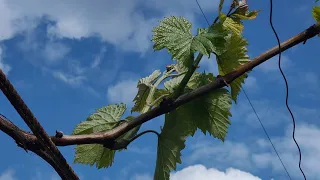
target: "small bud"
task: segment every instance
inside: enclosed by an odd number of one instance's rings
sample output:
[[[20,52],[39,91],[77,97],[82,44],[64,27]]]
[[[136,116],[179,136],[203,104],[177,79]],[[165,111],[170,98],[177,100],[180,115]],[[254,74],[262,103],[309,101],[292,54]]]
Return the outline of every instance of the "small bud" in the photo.
[[[63,132],[61,131],[57,131],[56,129],[56,133],[55,137],[58,138],[62,138],[63,136]]]

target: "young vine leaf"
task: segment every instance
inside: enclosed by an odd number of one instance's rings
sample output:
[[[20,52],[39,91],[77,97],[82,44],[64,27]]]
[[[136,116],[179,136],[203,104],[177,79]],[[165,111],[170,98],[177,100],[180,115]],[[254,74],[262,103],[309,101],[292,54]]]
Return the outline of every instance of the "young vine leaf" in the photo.
[[[110,105],[97,109],[96,112],[88,117],[87,120],[77,125],[73,132],[74,135],[86,134],[90,134],[100,132],[104,132],[112,129],[118,125],[121,117],[124,113],[126,109],[126,105],[122,103],[120,104]],[[108,167],[112,165],[114,159],[115,151],[103,147],[103,145],[97,144],[85,144],[83,145],[77,145],[75,149],[76,151],[75,156],[74,163],[88,164],[91,166],[96,163],[97,168]],[[123,135],[124,138],[128,138],[135,135],[136,131],[134,129]]]
[[[169,180],[171,170],[176,170],[176,163],[181,163],[181,155],[180,151],[185,148],[185,141],[188,136],[193,136],[196,130],[196,127],[193,121],[182,119],[184,115],[178,112],[180,108],[169,113],[165,114],[165,123],[159,138],[158,139],[158,145],[156,165],[154,176],[154,180]]]
[[[251,20],[255,19],[260,11],[254,10],[255,11],[250,11],[248,10],[248,6],[239,6],[234,12],[229,15],[228,16],[222,13],[219,14],[220,22],[221,20],[222,24],[225,28],[230,30],[234,32],[236,34],[240,36],[244,28],[242,20]]]
[[[260,11],[261,10],[256,10],[250,11],[248,10],[248,6],[241,6],[237,8],[234,12],[230,14],[230,18],[231,18],[235,21],[241,22],[241,20],[251,20],[255,19]]]
[[[227,131],[228,126],[230,123],[229,116],[231,116],[230,110],[231,106],[231,99],[230,95],[226,89],[222,88],[207,95],[186,104],[178,108],[174,111],[166,114],[165,119],[165,123],[158,142],[158,149],[155,175],[154,179],[161,180],[165,180],[169,179],[170,171],[176,169],[176,163],[181,163],[181,150],[183,150],[185,146],[185,141],[188,136],[193,136],[198,127],[205,135],[207,132],[215,137],[224,141]],[[215,80],[215,77],[211,74],[206,75],[206,74],[195,73],[188,84],[190,89],[197,88],[210,82]],[[174,82],[179,83],[179,81],[171,81],[170,87],[175,87]]]
[[[103,147],[103,145],[97,144],[85,144],[81,145],[77,145],[75,149],[76,151],[75,160],[74,158],[74,163],[89,164],[87,165],[93,166],[96,162],[96,166],[98,169],[102,168],[106,168],[112,165],[113,161],[114,161],[115,151]]]
[[[312,14],[314,19],[315,19],[318,24],[320,23],[320,6],[314,6],[312,10]]]
[[[226,16],[225,14],[221,13],[220,13],[219,17],[221,22],[222,22],[223,27],[234,32],[235,34],[240,35],[241,35],[243,28],[243,24],[239,21],[238,21]]]
[[[135,104],[131,110],[131,112],[143,112],[143,110],[146,106],[146,101],[152,87],[152,84],[158,79],[161,74],[160,70],[155,70],[150,76],[140,79],[137,86],[138,90],[138,92],[133,101],[135,102]]]
[[[136,135],[137,135],[138,132],[140,128],[140,126],[137,126],[135,127],[127,132],[128,133],[123,134],[123,135],[116,139],[116,142],[119,142],[117,143],[125,141],[128,142]],[[125,122],[127,122],[133,120],[134,118],[133,116],[129,116],[125,118],[124,121]]]
[[[248,45],[247,41],[241,36],[239,36],[235,34],[231,34],[227,39],[227,47],[228,47],[225,52],[216,58],[220,75],[224,75],[234,70],[241,65],[246,64],[249,60],[249,56],[246,54],[247,52],[246,46]],[[242,84],[247,76],[247,73],[244,74],[236,79],[230,84],[231,86],[231,93],[232,99],[236,102],[238,94],[239,94]]]
[[[231,98],[230,94],[226,88],[222,88],[207,95],[188,103],[184,105],[185,111],[182,113],[186,116],[185,118],[193,119],[195,122],[197,127],[205,134],[207,132],[211,135],[223,141],[227,133],[227,128],[230,123],[229,116],[231,116],[230,110],[232,102],[231,103]],[[207,74],[203,73],[198,73],[191,79],[189,87],[195,89],[207,84],[216,80],[212,73]]]
[[[164,86],[169,93],[173,93],[184,77],[184,75],[180,75],[182,76],[179,76],[165,82],[164,81]]]
[[[159,25],[154,28],[153,31],[154,50],[160,50],[166,48],[168,52],[172,54],[172,59],[179,61],[181,61],[184,66],[189,67],[193,61],[194,53],[197,51],[204,55],[210,55],[210,53],[215,52],[216,48],[224,45],[225,40],[224,39],[225,33],[218,30],[217,31],[215,26],[211,27],[209,31],[193,36],[191,33],[191,29],[192,25],[189,21],[182,17],[177,17],[173,16],[160,21]]]
[[[249,56],[246,54],[247,52],[246,46],[248,45],[247,41],[243,38],[241,34],[242,34],[243,26],[242,20],[251,20],[257,17],[259,11],[249,11],[247,6],[239,6],[234,12],[227,16],[220,12],[220,23],[222,23],[225,28],[231,30],[232,32],[226,39],[227,41],[226,46],[226,50],[221,54],[216,56],[220,76],[221,75],[224,75],[234,70],[241,65],[247,63],[249,60]],[[236,102],[238,94],[239,94],[242,84],[247,76],[247,73],[246,73],[235,80],[231,83],[231,93],[232,99]]]

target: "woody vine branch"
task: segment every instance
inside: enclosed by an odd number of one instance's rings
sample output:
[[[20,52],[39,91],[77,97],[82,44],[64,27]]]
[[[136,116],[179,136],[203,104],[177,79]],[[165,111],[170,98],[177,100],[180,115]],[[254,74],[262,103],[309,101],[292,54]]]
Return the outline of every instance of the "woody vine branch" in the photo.
[[[118,143],[114,140],[134,128],[156,117],[169,112],[184,104],[202,96],[210,92],[223,87],[227,84],[218,80],[201,87],[189,93],[186,93],[180,96],[169,104],[163,104],[148,111],[136,117],[131,121],[123,123],[117,127],[107,132],[87,135],[64,135],[60,137],[51,136],[51,139],[54,144],[58,146],[64,146],[84,144],[104,144],[108,148],[114,150],[121,149],[128,146],[129,142],[124,142]],[[312,25],[307,29],[282,43],[280,51],[277,46],[274,47],[256,57],[249,62],[239,67],[235,70],[223,76],[224,79],[228,84],[240,76],[256,67],[276,55],[302,42],[305,43],[309,39],[319,34],[320,32],[320,25]],[[16,140],[17,144],[24,142],[24,148],[31,150],[35,148],[40,143],[36,136],[30,133],[25,132],[17,127],[12,123],[0,116],[0,129],[15,140]]]

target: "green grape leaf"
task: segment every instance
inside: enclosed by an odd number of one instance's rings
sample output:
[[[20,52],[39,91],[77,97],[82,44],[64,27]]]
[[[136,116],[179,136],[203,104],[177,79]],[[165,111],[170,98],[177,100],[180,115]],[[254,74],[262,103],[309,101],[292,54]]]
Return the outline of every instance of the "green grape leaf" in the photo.
[[[246,20],[251,20],[255,19],[260,11],[260,10],[249,11],[249,6],[247,5],[241,5],[239,6],[238,6],[236,10],[232,13],[230,15],[231,18],[237,21]]]
[[[137,133],[139,130],[141,126],[139,126],[141,125],[137,126],[127,132],[119,137],[119,138],[116,139],[117,142],[124,141],[130,141],[133,137],[137,135]],[[133,119],[135,118],[133,116],[129,116],[123,120],[125,121],[123,122],[128,122],[132,120]]]
[[[312,10],[312,14],[314,19],[315,19],[318,24],[320,23],[320,6],[314,6]]]
[[[185,146],[185,141],[188,136],[193,136],[198,127],[204,133],[208,132],[208,133],[224,141],[227,131],[228,126],[230,123],[229,116],[231,116],[230,110],[231,106],[231,99],[230,95],[226,89],[222,88],[196,100],[190,102],[165,115],[165,123],[158,141],[158,147],[156,167],[154,179],[159,180],[169,180],[170,170],[176,170],[176,164],[181,162],[181,152]],[[207,75],[205,74],[196,73],[190,82],[190,87],[195,89],[210,82],[216,80],[211,73]]]
[[[177,77],[176,77],[164,82],[164,85],[166,89],[169,93],[173,93],[181,82],[185,75],[181,75]]]
[[[178,74],[179,72],[179,74],[182,73],[187,72],[188,71],[188,67],[191,67],[193,60],[192,58],[191,64],[187,65],[183,64],[183,62],[179,61],[176,62],[175,68]]]
[[[121,104],[109,105],[96,110],[96,112],[88,117],[87,120],[77,125],[73,132],[74,135],[86,134],[90,134],[100,132],[104,132],[112,129],[118,125],[121,117],[124,113],[126,109],[126,105],[122,103]],[[91,166],[96,163],[96,167],[99,168],[108,167],[112,165],[114,159],[115,151],[108,149],[103,147],[103,145],[97,144],[86,144],[84,145],[77,145],[75,148],[76,151],[75,156],[74,163],[88,164]]]
[[[168,93],[170,93],[170,94],[175,92],[176,88],[178,87],[185,75],[183,75],[185,74],[181,75],[177,77],[171,79],[165,82],[164,85]],[[185,93],[190,91],[190,87],[192,86],[193,80],[195,75],[199,73],[198,72],[194,72],[194,73],[189,80],[189,83],[188,81],[187,85],[184,90]]]
[[[249,56],[245,53],[247,53],[247,49],[246,47],[248,44],[246,40],[242,37],[234,34],[231,34],[227,39],[227,47],[228,47],[225,52],[216,58],[220,75],[224,75],[234,70],[241,65],[245,64],[245,63],[249,62]],[[236,103],[237,98],[245,78],[247,78],[247,77],[248,72],[236,79],[230,84],[231,86],[231,94],[232,98]]]
[[[201,74],[198,72],[194,72],[194,73],[189,80],[187,84],[188,87],[192,89],[196,89],[197,85],[199,82],[197,82],[198,78],[197,77]]]
[[[87,164],[91,166],[93,166],[96,162],[96,166],[98,169],[111,166],[113,162],[115,154],[115,151],[108,149],[103,147],[103,145],[97,144],[85,144],[83,145],[77,145],[75,149],[76,149],[76,153],[74,161],[74,163]]]
[[[177,17],[173,16],[160,21],[159,25],[154,28],[153,31],[154,50],[160,50],[166,48],[168,52],[172,54],[172,59],[182,62],[184,66],[189,67],[193,61],[195,52],[198,51],[202,54],[207,55],[215,51],[216,47],[220,47],[222,43],[224,45],[225,40],[224,39],[225,33],[214,29],[216,28],[213,25],[212,30],[205,33],[198,34],[197,36],[193,37],[191,33],[191,29],[192,25],[189,21],[182,17]]]
[[[183,113],[186,117],[183,119],[189,120],[189,119],[194,121],[199,129],[205,134],[207,132],[215,137],[220,139],[224,141],[227,131],[228,126],[230,123],[229,116],[231,116],[230,110],[232,102],[231,101],[231,97],[227,89],[221,88],[206,95],[200,98],[188,103],[183,106],[185,108]],[[197,73],[194,78],[194,82],[192,88],[195,89],[207,84],[216,80],[212,73],[207,74],[203,73]]]
[[[241,20],[251,20],[255,19],[260,11],[254,10],[256,11],[250,11],[250,12],[248,11],[244,13],[240,12],[236,10],[235,13],[232,14],[231,17],[236,17],[240,19]]]
[[[146,106],[146,101],[152,87],[152,83],[153,83],[158,79],[161,74],[160,70],[155,70],[150,76],[140,79],[137,86],[138,90],[138,92],[133,101],[135,102],[135,105],[132,107],[131,112],[143,112],[143,110]]]
[[[197,122],[197,127],[205,134],[207,132],[213,136],[223,141],[224,141],[226,136],[228,127],[231,123],[228,116],[231,116],[230,110],[232,102],[231,101],[231,97],[229,93],[226,89],[220,89],[214,92],[213,92],[193,103],[188,106],[190,111],[195,108],[197,108],[200,114],[202,112],[204,113]],[[197,119],[199,118],[195,115],[199,113],[197,112],[193,111],[189,118]]]
[[[154,180],[169,180],[170,172],[172,170],[176,170],[176,164],[181,162],[181,152],[185,147],[185,141],[188,136],[193,136],[196,130],[196,127],[193,121],[188,120],[184,120],[184,114],[179,112],[180,110],[180,106],[178,109],[169,113],[165,114],[165,123],[159,138],[158,139],[158,149],[157,154],[156,167],[154,175]]]
[[[114,128],[118,124],[119,120],[125,111],[126,109],[126,105],[122,103],[119,104],[111,105],[97,109],[96,112],[91,115],[84,121],[77,125],[73,132],[74,135],[85,134],[93,134],[91,133],[106,131]]]
[[[103,145],[99,144],[80,144],[82,145],[77,145],[75,149],[76,149],[76,154],[74,159],[74,163],[87,164],[91,166],[93,166],[96,162],[96,166],[98,169],[102,168],[106,168],[112,165],[114,159],[115,151],[103,147]]]
[[[220,19],[221,24],[222,22],[223,27],[229,30],[230,30],[236,34],[239,35],[241,34],[244,27],[241,21],[240,20],[240,19],[228,17],[224,14],[222,13],[221,12],[219,17]]]
[[[244,28],[242,20],[251,20],[255,19],[260,11],[260,10],[249,11],[248,8],[248,6],[239,6],[235,11],[228,16],[222,13],[219,14],[219,17],[221,22],[225,28],[230,30],[234,32],[235,34],[240,35],[242,32]]]
[[[198,31],[198,35],[194,37],[194,39],[192,43],[192,47],[194,48],[202,54],[210,57],[210,53],[214,52],[215,54],[219,54],[223,53],[221,51],[225,49],[225,45],[226,41],[225,38],[228,34],[228,30],[225,30],[224,26],[219,23],[213,25],[208,28],[199,28]]]
[[[157,100],[157,102],[153,105],[155,106],[159,106],[159,105],[161,102],[162,101],[157,99],[164,96],[162,95],[169,95],[170,94],[167,90],[163,89],[156,89],[153,97],[153,101]]]

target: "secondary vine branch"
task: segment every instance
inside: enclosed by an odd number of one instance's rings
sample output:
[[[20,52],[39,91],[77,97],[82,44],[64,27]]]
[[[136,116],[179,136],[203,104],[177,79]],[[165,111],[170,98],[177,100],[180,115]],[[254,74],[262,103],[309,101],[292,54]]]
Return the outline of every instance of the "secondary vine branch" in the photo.
[[[63,137],[59,138],[52,136],[51,139],[57,146],[64,146],[80,144],[107,144],[109,149],[117,149],[118,145],[115,144],[115,139],[119,137],[133,128],[142,124],[156,117],[174,110],[178,107],[184,104],[202,96],[214,90],[224,87],[226,85],[220,81],[216,81],[203,86],[189,93],[184,94],[180,96],[168,105],[159,106],[152,109],[147,112],[140,115],[136,117],[132,120],[122,124],[119,126],[107,132],[88,135],[63,135]],[[229,85],[235,79],[276,55],[290,48],[315,36],[320,33],[320,25],[313,25],[304,31],[282,43],[281,44],[281,48],[279,51],[278,46],[272,48],[260,55],[256,57],[246,64],[239,67],[233,71],[227,74],[223,77]],[[0,118],[0,129],[6,133],[14,139],[17,140],[18,135],[27,136],[29,137],[23,139],[29,142],[25,144],[27,149],[30,145],[39,144],[37,137],[31,134],[26,134],[20,129],[15,129],[15,132],[9,131],[8,130],[10,123],[3,122],[5,120]]]

